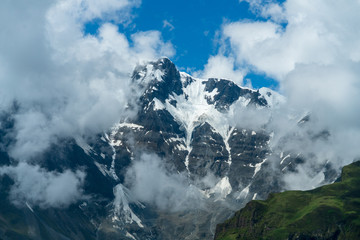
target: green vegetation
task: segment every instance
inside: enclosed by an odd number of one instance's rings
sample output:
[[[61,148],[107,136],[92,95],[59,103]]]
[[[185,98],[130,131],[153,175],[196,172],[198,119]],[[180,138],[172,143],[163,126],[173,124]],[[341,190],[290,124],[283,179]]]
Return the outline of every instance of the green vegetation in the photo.
[[[347,240],[356,239],[360,239],[360,162],[356,162],[343,168],[341,177],[341,181],[309,191],[287,191],[282,193],[270,194],[269,198],[265,201],[251,201],[233,217],[224,223],[217,226],[215,240],[252,239],[274,239],[279,240],[284,239],[342,239]]]

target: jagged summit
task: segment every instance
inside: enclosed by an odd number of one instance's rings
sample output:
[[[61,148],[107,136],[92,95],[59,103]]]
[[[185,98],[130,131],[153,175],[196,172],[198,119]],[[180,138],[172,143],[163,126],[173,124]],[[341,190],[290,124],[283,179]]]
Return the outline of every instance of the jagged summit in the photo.
[[[195,78],[183,72],[179,72],[174,64],[167,58],[161,58],[159,60],[142,65],[136,67],[132,76],[133,82],[137,83],[144,90],[143,99],[149,103],[152,101],[155,103],[159,103],[158,99],[163,105],[169,97],[173,105],[177,102],[173,99],[176,95],[180,95],[184,94],[185,89],[189,89],[189,85],[194,85],[198,88],[197,93],[202,95],[207,100],[208,104],[214,104],[217,110],[228,110],[230,106],[241,97],[245,105],[251,105],[261,107],[267,107],[277,105],[284,102],[284,98],[279,94],[267,88],[262,88],[258,90],[251,89],[239,86],[230,80],[220,79],[215,78],[203,79]],[[185,94],[186,98],[190,96],[189,94]],[[201,82],[201,84],[197,84],[194,82]],[[158,107],[159,104],[153,104]]]
[[[149,62],[143,65],[138,65],[134,70],[132,76],[133,81],[136,82],[144,87],[147,87],[147,85],[156,82],[164,82],[169,84],[169,88],[176,90],[176,86],[174,89],[174,85],[171,84],[172,81],[176,83],[180,76],[178,71],[174,63],[170,59],[166,58],[162,58],[156,61]]]
[[[255,109],[272,108],[282,101],[282,96],[269,89],[255,90],[239,86],[230,80],[210,78],[206,79],[196,78],[184,72],[180,72],[167,57],[135,67],[132,77],[132,81],[139,94],[139,101],[138,112],[135,118],[124,123],[116,124],[113,129],[103,135],[96,144],[92,144],[90,154],[95,160],[95,164],[103,175],[115,183],[114,192],[118,193],[119,183],[128,193],[132,187],[127,185],[126,178],[127,171],[140,156],[142,152],[151,153],[161,158],[164,164],[170,169],[168,174],[187,176],[188,188],[197,195],[198,201],[203,201],[202,205],[215,209],[196,213],[205,222],[196,224],[198,230],[183,229],[176,237],[185,238],[193,234],[193,239],[197,239],[201,236],[213,237],[208,229],[214,229],[215,224],[225,218],[218,216],[222,211],[224,217],[232,212],[224,203],[231,202],[234,208],[240,207],[247,201],[254,198],[265,198],[269,192],[280,190],[280,186],[274,176],[268,172],[267,158],[272,154],[269,145],[270,137],[266,132],[238,127],[234,123],[237,116],[236,109],[244,109],[251,107]],[[156,210],[160,216],[173,219],[166,222],[164,229],[170,229],[187,219],[192,219],[189,212],[181,216],[176,216],[158,209],[154,206],[142,202],[144,209],[128,204],[123,204],[124,210],[129,215],[122,215],[120,209],[112,212],[116,224],[126,229],[135,239],[139,239],[134,233],[147,236],[149,229],[156,222],[151,223],[144,212]],[[157,236],[149,239],[174,238],[169,232],[160,231]],[[129,199],[120,199],[120,195],[124,198],[128,195],[119,194],[115,202],[130,203]],[[139,224],[129,226],[123,223],[130,220],[143,223],[141,228]],[[283,163],[289,163],[290,159]]]
[[[224,220],[251,199],[265,199],[270,192],[283,190],[281,175],[294,169],[302,160],[298,153],[285,152],[271,147],[272,136],[264,129],[252,129],[238,124],[239,114],[245,114],[250,107],[252,111],[271,110],[279,106],[285,100],[281,95],[267,88],[256,90],[240,86],[230,80],[212,78],[206,79],[196,78],[184,72],[180,72],[167,57],[135,67],[132,77],[132,83],[135,90],[138,103],[136,116],[120,122],[89,140],[73,139],[54,145],[44,156],[44,169],[53,170],[54,166],[63,169],[86,169],[84,194],[90,197],[75,203],[72,209],[63,212],[55,210],[43,211],[34,218],[33,212],[41,211],[34,206],[26,207],[22,214],[26,215],[29,228],[37,230],[34,234],[36,239],[65,239],[69,238],[88,239],[212,239],[216,224]],[[27,235],[26,231],[15,226],[12,231]],[[77,227],[62,230],[68,223]],[[0,141],[5,141],[0,128]],[[55,218],[56,214],[60,214],[61,218]],[[0,225],[0,238],[3,230]],[[3,199],[7,199],[5,193]]]

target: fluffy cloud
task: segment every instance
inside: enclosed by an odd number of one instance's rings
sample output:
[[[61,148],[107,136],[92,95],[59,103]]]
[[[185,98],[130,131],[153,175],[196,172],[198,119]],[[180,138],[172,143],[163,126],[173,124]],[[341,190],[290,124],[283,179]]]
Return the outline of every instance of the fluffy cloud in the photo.
[[[108,0],[104,1],[86,0],[41,0],[34,2],[20,0],[18,1],[0,1],[0,30],[3,36],[0,40],[0,111],[9,111],[14,102],[19,106],[13,117],[15,121],[13,132],[15,140],[8,150],[11,156],[19,162],[18,167],[3,167],[1,171],[11,176],[16,181],[12,193],[13,200],[26,201],[46,207],[51,206],[65,206],[80,197],[79,193],[84,173],[66,171],[62,173],[47,172],[39,167],[27,164],[28,160],[36,161],[37,156],[60,138],[90,135],[108,128],[121,119],[132,114],[127,108],[127,104],[133,97],[130,80],[130,76],[135,65],[144,61],[152,60],[164,55],[171,56],[174,52],[171,44],[163,41],[158,31],[137,32],[128,38],[118,30],[118,24],[128,25],[132,18],[132,9],[140,5],[139,0]],[[95,36],[84,33],[85,24],[92,21],[97,21],[101,24]]]
[[[282,5],[278,4],[279,0],[239,0],[239,2],[248,2],[250,7],[250,10],[256,14],[260,15],[261,17],[270,19],[276,22],[284,22],[286,17],[284,13],[284,9]]]
[[[139,5],[139,1],[133,0],[110,0],[104,1],[82,0],[71,1],[67,0],[49,1],[43,0],[35,3],[3,1],[0,8],[0,27],[7,37],[0,39],[0,108],[5,111],[15,100],[21,108],[15,118],[16,142],[11,151],[12,156],[18,159],[30,159],[43,150],[59,137],[89,134],[106,129],[126,115],[126,105],[131,97],[129,77],[135,65],[141,62],[154,59],[164,55],[171,56],[174,52],[170,43],[163,42],[160,33],[156,31],[140,32],[136,33],[129,39],[123,34],[118,31],[118,27],[109,21],[119,24],[126,24],[131,18],[131,9]],[[96,36],[84,34],[84,23],[101,18],[102,23]]]
[[[171,173],[167,170],[162,161],[158,156],[150,154],[143,154],[140,159],[134,162],[132,167],[128,171],[126,175],[126,181],[133,195],[140,201],[152,204],[163,210],[177,211],[187,209],[191,209],[200,206],[203,196],[197,187],[189,185],[187,176],[181,174]]]
[[[283,80],[288,73],[295,69],[296,65],[303,64],[313,64],[326,65],[335,64],[346,59],[354,61],[359,61],[359,31],[356,31],[356,23],[359,18],[357,13],[359,8],[359,2],[354,0],[344,4],[334,1],[308,1],[288,0],[283,4],[285,17],[287,24],[284,29],[283,26],[272,21],[248,22],[236,22],[225,25],[223,31],[224,37],[230,41],[231,47],[236,54],[238,62],[245,62],[254,66],[259,70],[275,77],[279,80]]]
[[[52,207],[66,207],[70,204],[84,197],[81,188],[84,181],[85,173],[81,171],[72,172],[68,170],[62,173],[54,172],[48,172],[44,169],[39,168],[38,166],[30,165],[26,163],[21,163],[15,167],[5,167],[0,169],[0,174],[8,174],[14,179],[15,183],[12,187],[10,193],[10,199],[17,205],[22,206],[26,203],[39,206],[43,208]]]
[[[288,138],[288,142],[282,148],[300,151],[306,156],[314,156],[299,169],[299,173],[287,176],[289,188],[293,182],[298,187],[303,183],[302,188],[310,188],[316,185],[311,179],[321,179],[314,171],[316,163],[320,165],[330,162],[334,166],[338,168],[352,161],[360,156],[358,149],[354,144],[360,141],[360,113],[358,104],[360,100],[360,33],[357,24],[360,20],[360,1],[352,0],[345,3],[332,0],[320,0],[316,1],[304,0],[288,0],[280,4],[276,1],[246,0],[250,5],[251,9],[264,19],[257,21],[242,21],[223,24],[222,33],[223,39],[219,56],[223,56],[224,49],[231,54],[230,60],[235,59],[235,66],[241,67],[264,73],[278,81],[280,86],[280,90],[287,98],[287,106],[272,114],[271,121],[266,127],[276,129],[275,138],[293,134],[294,138]],[[309,134],[315,134],[324,129],[329,130],[330,134],[328,139],[314,142],[309,140]],[[306,113],[310,113],[312,117],[307,126],[301,128],[290,122],[296,122]]]
[[[244,84],[243,83],[244,71],[237,69],[236,70],[234,59],[230,57],[226,57],[222,55],[215,55],[217,56],[213,56],[208,59],[208,63],[205,65],[204,70],[195,74],[196,75],[202,78],[216,78],[229,79],[235,82],[240,85]]]

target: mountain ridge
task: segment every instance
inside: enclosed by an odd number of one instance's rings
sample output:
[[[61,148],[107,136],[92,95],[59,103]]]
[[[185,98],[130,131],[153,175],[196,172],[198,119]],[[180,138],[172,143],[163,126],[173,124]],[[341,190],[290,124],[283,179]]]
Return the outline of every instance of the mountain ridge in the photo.
[[[57,233],[68,238],[103,239],[121,238],[126,239],[209,239],[213,237],[216,224],[225,220],[251,199],[264,199],[272,192],[281,191],[284,187],[282,176],[288,172],[296,171],[296,167],[304,161],[298,153],[283,152],[271,147],[272,135],[264,129],[253,129],[237,125],[238,115],[247,113],[246,109],[257,111],[266,109],[270,111],[286,100],[281,95],[269,89],[264,88],[257,90],[241,87],[229,80],[212,78],[208,79],[195,78],[178,70],[168,58],[137,66],[132,76],[133,92],[137,99],[135,104],[129,102],[129,108],[137,113],[95,136],[64,139],[55,143],[40,156],[38,163],[44,171],[50,171],[55,174],[70,170],[82,169],[86,174],[83,187],[84,197],[65,210],[53,208],[43,209],[32,202],[22,202],[22,211],[29,215],[41,213],[42,218],[31,218],[20,230],[15,226],[0,230],[0,236],[6,239],[8,232],[20,232],[25,239],[44,239],[45,234]],[[0,141],[4,146],[5,158],[1,159],[1,166],[16,165],[17,161],[6,154],[12,124],[3,124],[0,133]],[[13,180],[6,183],[7,189],[2,192],[4,204],[8,206],[9,192],[15,185]],[[68,223],[61,221],[57,224],[55,216],[62,213],[63,219],[75,219]],[[30,228],[38,229],[29,237],[25,232]],[[83,226],[76,225],[76,218],[85,220]],[[77,209],[75,217],[69,209]],[[45,227],[39,227],[44,221],[49,224]],[[151,185],[155,178],[157,185]],[[78,226],[72,228],[66,224]],[[62,230],[60,226],[64,226],[66,230]]]

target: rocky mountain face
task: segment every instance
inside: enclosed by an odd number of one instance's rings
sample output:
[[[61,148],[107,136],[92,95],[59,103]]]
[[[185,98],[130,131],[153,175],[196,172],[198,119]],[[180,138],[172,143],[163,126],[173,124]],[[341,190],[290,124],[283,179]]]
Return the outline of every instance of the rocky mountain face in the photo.
[[[360,162],[356,162],[352,164],[344,167],[341,177],[338,182],[309,191],[294,191],[272,194],[266,201],[254,200],[249,203],[233,217],[224,223],[217,226],[216,230],[215,239],[296,239],[358,239],[360,235],[360,207],[359,203],[360,199]]]
[[[1,175],[0,239],[180,239],[210,239],[214,236],[215,226],[229,217],[238,209],[253,199],[265,199],[269,193],[280,191],[284,188],[281,175],[289,171],[295,171],[295,166],[304,162],[299,153],[284,152],[271,147],[272,134],[262,129],[252,129],[244,127],[237,123],[237,109],[270,109],[275,108],[284,101],[283,97],[274,91],[264,88],[257,90],[241,87],[229,80],[221,79],[198,79],[179,71],[169,59],[165,58],[136,68],[132,77],[134,93],[137,102],[129,102],[129,108],[136,112],[135,116],[115,124],[113,128],[90,138],[64,139],[55,144],[42,155],[41,166],[50,171],[56,170],[61,172],[67,169],[85,169],[84,195],[88,197],[66,209],[42,208],[25,203],[16,207],[9,202],[8,194],[13,182],[7,175]],[[13,120],[10,113],[3,113],[0,135],[1,149],[0,156],[2,166],[16,162],[7,154],[7,148],[11,143],[11,131]],[[328,165],[326,169],[329,180],[337,176]],[[306,122],[305,117],[299,124]]]

